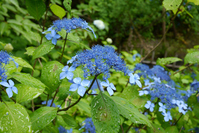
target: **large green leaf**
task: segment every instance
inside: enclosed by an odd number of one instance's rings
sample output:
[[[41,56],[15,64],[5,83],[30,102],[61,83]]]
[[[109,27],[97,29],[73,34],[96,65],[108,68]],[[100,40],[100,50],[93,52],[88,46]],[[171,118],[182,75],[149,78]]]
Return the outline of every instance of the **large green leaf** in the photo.
[[[42,89],[46,87],[41,81],[33,77],[29,74],[17,72],[16,72],[11,75],[10,76],[12,77],[23,84],[31,87]]]
[[[46,88],[36,88],[32,87],[22,84],[18,84],[14,86],[17,87],[18,91],[17,98],[16,96],[16,101],[20,103],[26,101],[31,100],[38,97],[41,93],[42,94],[45,89]]]
[[[19,66],[29,68],[33,70],[33,67],[28,63],[24,60],[22,58],[13,56],[12,58],[13,58],[15,62],[17,62]]]
[[[26,5],[27,9],[31,16],[32,16],[37,20],[39,20],[43,15],[46,9],[45,2],[44,4],[43,0],[26,0]]]
[[[134,123],[145,124],[151,127],[151,123],[150,122],[147,118],[147,117],[140,113],[138,109],[132,104],[125,99],[120,97],[114,96],[115,97],[111,97],[116,104],[119,110],[119,113],[126,118],[130,120]]]
[[[199,0],[188,0],[188,2],[192,2],[196,5],[199,5]]]
[[[32,125],[32,130],[33,132],[37,132],[41,130],[46,126],[56,117],[58,108],[50,107],[42,107],[38,109],[31,114],[30,113],[30,117]]]
[[[31,133],[31,126],[30,119],[28,113],[27,113],[25,108],[21,105],[17,103],[9,102],[4,102],[6,103],[0,102],[0,132],[3,133]]]
[[[184,60],[185,64],[190,63],[194,63],[192,64],[197,63],[199,63],[199,51],[195,51],[195,52],[188,53],[185,57]]]
[[[183,0],[164,0],[163,2],[163,6],[167,9],[165,10],[177,10],[180,5],[182,1]]]
[[[165,65],[179,61],[183,61],[179,58],[175,57],[167,57],[165,58],[158,58],[156,62],[158,66],[159,65],[164,66]]]
[[[26,50],[27,51],[23,54],[26,54],[30,56],[32,56],[36,48],[37,47],[29,47],[25,48]]]
[[[47,41],[43,43],[33,52],[33,59],[35,59],[44,55],[50,52],[50,51],[56,46],[52,44],[51,41]]]
[[[0,25],[0,32],[1,36],[7,29],[8,31],[9,26],[8,23],[5,22],[1,22]]]
[[[61,7],[55,4],[51,4],[50,7],[51,11],[57,16],[61,19],[63,18],[66,14],[65,10]]]
[[[91,103],[91,113],[92,119],[94,123],[96,129],[98,133],[102,133],[106,132],[111,133],[118,133],[120,126],[120,118],[118,109],[114,101],[104,94],[100,95],[100,94],[94,98]]]
[[[65,65],[63,65],[57,61],[50,61],[52,62],[48,62],[43,66],[41,76],[41,81],[49,87],[48,89],[47,87],[47,90],[50,94],[54,92],[59,86],[61,82],[60,77],[60,73],[61,73],[64,66]]]

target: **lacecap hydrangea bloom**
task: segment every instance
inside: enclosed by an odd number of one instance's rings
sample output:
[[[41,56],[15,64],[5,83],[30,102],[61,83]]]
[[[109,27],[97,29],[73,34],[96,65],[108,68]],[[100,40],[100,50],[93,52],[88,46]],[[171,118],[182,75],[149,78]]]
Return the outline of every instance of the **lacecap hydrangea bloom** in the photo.
[[[121,71],[124,72],[125,75],[128,74],[129,70],[125,63],[121,58],[115,51],[113,47],[107,46],[103,46],[105,47],[98,45],[94,45],[91,50],[86,50],[78,54],[73,62],[73,67],[77,67],[82,66],[84,73],[84,77],[86,78],[90,76],[94,76],[96,75],[103,74],[103,79],[105,80],[109,78],[110,76],[110,70],[113,69],[117,71]]]
[[[49,27],[47,31],[51,31],[52,32],[45,35],[47,36],[44,36],[48,39],[46,40],[51,40],[52,38],[52,42],[55,46],[57,42],[57,38],[58,40],[61,36],[56,32],[63,30],[62,29],[66,30],[67,33],[70,33],[70,31],[78,28],[84,29],[88,30],[89,29],[94,35],[96,39],[96,36],[93,30],[89,25],[88,27],[88,23],[84,20],[80,18],[74,18],[70,19],[64,18],[61,20],[56,20],[54,21],[52,26],[50,28]],[[47,32],[42,32],[43,34]]]
[[[92,118],[86,118],[86,120],[82,122],[83,126],[78,130],[84,129],[84,132],[82,133],[96,133],[94,124],[92,120]]]

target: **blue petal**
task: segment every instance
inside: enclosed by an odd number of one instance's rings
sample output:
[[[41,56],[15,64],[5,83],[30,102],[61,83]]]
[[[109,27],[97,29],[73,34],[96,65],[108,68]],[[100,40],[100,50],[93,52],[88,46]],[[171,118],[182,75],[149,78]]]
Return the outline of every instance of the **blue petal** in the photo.
[[[65,78],[67,75],[65,72],[61,72],[60,75],[60,80]]]
[[[52,35],[50,34],[46,34],[45,36],[47,40],[51,40],[52,39]]]
[[[79,84],[81,83],[81,78],[79,77],[74,79],[73,78],[74,83]]]
[[[43,101],[42,104],[46,104],[46,101]]]
[[[82,86],[81,85],[78,89],[78,94],[83,97],[86,91],[86,88]]]
[[[67,72],[67,79],[71,80],[72,79],[74,74],[71,72]]]
[[[65,67],[61,70],[64,71],[68,71],[69,66],[63,66]]]
[[[12,80],[8,80],[8,81],[10,85],[10,87],[13,87],[14,86],[14,82]]]
[[[78,87],[78,85],[76,84],[72,84],[70,87],[69,91],[76,91]]]
[[[138,80],[136,80],[136,84],[141,88],[142,86],[141,82]]]
[[[12,89],[11,88],[7,88],[6,91],[9,97],[9,98],[13,96]]]
[[[57,40],[58,39],[54,38],[53,37],[52,42],[55,46],[57,42]]]
[[[109,87],[107,87],[107,90],[110,96],[113,95],[114,91]]]
[[[6,87],[10,87],[10,86],[6,81],[2,81],[1,83],[0,81],[0,84]]]
[[[71,66],[68,70],[69,71],[73,71],[77,68]]]
[[[116,90],[115,85],[114,87],[113,83],[110,83],[110,87],[114,90]]]
[[[81,83],[82,86],[89,86],[90,82],[89,80],[83,80]]]
[[[11,89],[13,89],[11,90],[17,94],[18,94],[18,89],[17,88],[13,86]]]
[[[101,85],[104,86],[108,87],[110,85],[105,82],[103,81],[102,80]]]

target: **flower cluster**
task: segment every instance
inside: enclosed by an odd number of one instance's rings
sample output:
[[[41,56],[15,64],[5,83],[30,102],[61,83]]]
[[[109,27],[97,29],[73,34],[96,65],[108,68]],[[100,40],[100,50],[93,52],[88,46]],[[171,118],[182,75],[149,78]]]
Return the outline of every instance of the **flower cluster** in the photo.
[[[63,127],[64,126],[59,126],[58,131],[59,129],[59,133],[72,133],[73,129],[72,128],[68,130]]]
[[[82,133],[97,133],[95,131],[95,127],[93,122],[92,119],[93,118],[86,118],[85,121],[82,122],[83,126],[78,130],[84,129],[84,132]]]
[[[84,20],[80,18],[75,18],[69,19],[65,18],[61,20],[56,20],[53,22],[53,26],[50,27],[50,29],[49,27],[47,31],[51,31],[52,32],[45,35],[47,36],[44,36],[48,39],[46,40],[51,40],[52,38],[52,42],[55,46],[57,42],[57,38],[58,40],[61,36],[58,34],[57,33],[57,32],[62,30],[62,29],[66,30],[67,33],[70,33],[71,30],[79,28],[83,29],[87,29],[91,30],[91,33],[92,31],[94,35],[96,38],[96,36],[93,30],[89,25],[88,27],[88,23]],[[43,34],[45,33],[44,31]]]
[[[5,68],[5,64],[6,65],[12,60],[15,64],[17,68],[18,66],[18,62],[17,64],[11,56],[10,58],[10,56],[7,52],[3,51],[0,51],[0,80],[3,82],[0,82],[0,85],[2,85],[6,87],[7,87],[6,91],[9,97],[9,98],[13,96],[13,92],[16,92],[14,93],[18,94],[18,91],[16,87],[14,87],[14,82],[12,80],[8,80],[8,84],[7,81],[7,76],[5,72],[6,72]]]
[[[134,70],[138,70],[141,72],[137,73],[141,76],[143,76],[147,79],[143,80],[145,81],[145,86],[141,91],[140,89],[139,94],[140,96],[145,95],[149,95],[151,96],[151,100],[152,101],[147,101],[147,104],[144,106],[152,112],[154,109],[155,105],[151,102],[158,98],[160,102],[158,103],[159,107],[159,111],[162,112],[165,121],[173,120],[172,119],[172,115],[171,117],[170,111],[173,107],[174,108],[178,107],[180,113],[184,114],[190,109],[186,103],[185,102],[192,93],[189,89],[189,91],[184,91],[176,88],[177,86],[170,78],[167,71],[165,71],[162,67],[157,65],[150,69],[147,65],[141,64],[137,64]]]
[[[75,61],[74,61],[72,66],[74,67],[83,66],[84,76],[86,79],[88,76],[92,76],[102,74],[102,73],[104,74],[103,79],[105,80],[109,78],[110,76],[110,71],[111,69],[115,69],[117,71],[121,71],[125,73],[123,74],[128,74],[128,68],[127,68],[125,63],[115,51],[112,47],[108,46],[103,46],[105,47],[98,45],[94,45],[91,50],[86,50],[82,52],[77,55]]]

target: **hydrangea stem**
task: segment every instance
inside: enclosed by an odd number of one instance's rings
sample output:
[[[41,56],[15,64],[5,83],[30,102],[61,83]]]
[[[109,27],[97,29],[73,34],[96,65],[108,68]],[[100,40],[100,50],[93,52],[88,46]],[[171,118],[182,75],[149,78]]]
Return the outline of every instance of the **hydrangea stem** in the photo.
[[[56,90],[55,94],[52,100],[50,107],[52,107],[54,100],[56,96],[59,91],[59,87],[60,88],[59,86]],[[47,102],[46,101],[46,103],[47,103]]]
[[[60,63],[62,60],[63,56],[66,44],[67,38],[68,33],[66,33],[65,41],[64,44],[62,54],[60,58]]]

